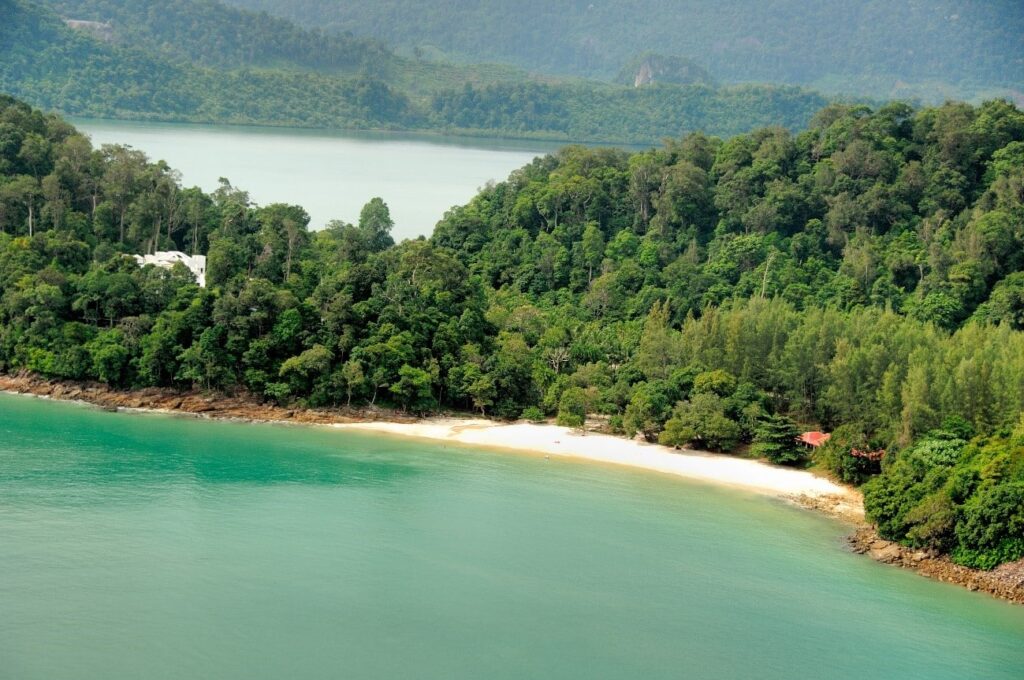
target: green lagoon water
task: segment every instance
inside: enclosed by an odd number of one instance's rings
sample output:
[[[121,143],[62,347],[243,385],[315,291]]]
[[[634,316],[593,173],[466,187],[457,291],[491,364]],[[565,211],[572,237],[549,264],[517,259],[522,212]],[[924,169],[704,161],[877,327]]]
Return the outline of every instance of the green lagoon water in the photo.
[[[81,406],[0,394],[0,678],[13,680],[210,678],[214,679],[411,678],[830,678],[1024,679],[1024,609],[875,563],[842,550],[843,526],[779,502],[625,469],[312,428],[210,422],[165,416],[109,413]]]
[[[218,186],[219,177],[226,177],[235,185],[250,192],[252,199],[260,205],[281,202],[301,205],[311,214],[311,227],[320,228],[333,218],[356,223],[362,206],[375,195],[385,199],[396,224],[392,233],[396,240],[431,234],[437,221],[453,206],[466,204],[488,181],[504,181],[512,171],[563,145],[543,142],[389,132],[331,131],[302,129],[74,119],[75,126],[91,136],[95,146],[107,143],[128,144],[145,152],[154,160],[164,160],[181,172],[185,186],[197,185],[210,192]]]

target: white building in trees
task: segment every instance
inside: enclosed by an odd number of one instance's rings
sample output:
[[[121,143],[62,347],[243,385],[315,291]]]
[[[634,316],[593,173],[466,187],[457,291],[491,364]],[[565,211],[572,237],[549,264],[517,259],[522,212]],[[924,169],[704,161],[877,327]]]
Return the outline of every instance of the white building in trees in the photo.
[[[205,288],[206,262],[206,255],[189,256],[179,251],[160,251],[150,254],[133,256],[140,266],[152,264],[158,267],[170,269],[175,263],[180,263],[186,266],[196,278],[198,285]]]

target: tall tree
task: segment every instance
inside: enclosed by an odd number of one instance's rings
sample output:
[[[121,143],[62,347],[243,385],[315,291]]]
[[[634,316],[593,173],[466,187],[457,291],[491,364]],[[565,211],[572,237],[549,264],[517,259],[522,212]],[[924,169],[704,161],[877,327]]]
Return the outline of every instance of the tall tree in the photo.
[[[394,241],[390,234],[394,224],[387,205],[380,197],[375,197],[365,204],[360,213],[358,227],[365,237],[372,251],[377,252],[384,250],[393,245]]]
[[[0,190],[4,199],[24,207],[27,214],[27,227],[29,236],[34,235],[35,215],[35,208],[37,200],[40,195],[40,187],[38,182],[34,177],[26,175],[20,175],[14,177],[4,185],[0,186]]]
[[[128,210],[139,189],[141,178],[146,168],[147,158],[143,152],[121,145],[103,145],[102,152],[106,161],[103,180],[105,193],[113,203],[118,222],[119,232],[119,243],[123,243],[125,236],[125,223]]]

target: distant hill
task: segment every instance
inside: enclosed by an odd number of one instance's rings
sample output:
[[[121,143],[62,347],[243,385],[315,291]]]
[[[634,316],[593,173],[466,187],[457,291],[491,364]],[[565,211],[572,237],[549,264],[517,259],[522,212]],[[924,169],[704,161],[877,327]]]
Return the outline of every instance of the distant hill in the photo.
[[[218,67],[260,67],[309,69],[348,73],[366,71],[381,72],[392,66],[396,56],[376,41],[345,35],[331,35],[315,30],[301,29],[292,22],[262,13],[243,11],[212,0],[42,0],[41,4],[47,5],[62,17],[82,25],[76,27],[92,32],[97,24],[106,27],[113,41],[120,44],[144,47],[206,65]]]
[[[71,28],[52,10],[24,0],[0,0],[0,55],[0,91],[21,97],[37,106],[69,114],[105,117],[235,123],[256,123],[334,127],[401,127],[418,124],[406,98],[379,80],[353,74],[348,76],[277,70],[242,68],[229,70],[206,67],[145,41],[108,40],[96,38],[95,31]]]
[[[629,60],[648,50],[693,59],[707,67],[714,77],[725,82],[780,82],[877,97],[921,96],[931,100],[1001,91],[1024,94],[1024,4],[1018,0],[952,0],[808,2],[804,0],[523,0],[513,3],[489,0],[229,0],[236,5],[264,11],[328,30],[378,38],[409,49],[434,50],[470,61],[499,61],[553,73],[612,78]]]
[[[732,135],[765,125],[802,129],[827,100],[819,94],[788,86],[747,85],[718,88],[700,84],[674,85],[666,82],[688,70],[687,61],[669,60],[674,66],[643,88],[569,78],[536,77],[514,68],[488,65],[460,66],[399,56],[373,41],[306,31],[289,22],[231,8],[210,0],[52,0],[42,3],[19,0],[0,0],[4,21],[0,22],[0,88],[37,106],[72,115],[159,120],[341,128],[424,129],[473,134],[542,138],[551,140],[645,144],[697,130],[717,135]]]

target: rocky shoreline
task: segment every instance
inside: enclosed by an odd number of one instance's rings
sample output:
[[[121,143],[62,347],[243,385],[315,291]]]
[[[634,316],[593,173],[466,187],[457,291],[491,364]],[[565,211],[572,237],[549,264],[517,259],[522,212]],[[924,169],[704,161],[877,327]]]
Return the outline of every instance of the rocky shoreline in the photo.
[[[86,402],[109,410],[145,410],[191,415],[197,417],[241,421],[328,425],[376,421],[417,422],[417,418],[395,411],[380,409],[294,409],[260,403],[244,395],[235,396],[158,388],[134,390],[116,390],[102,384],[49,380],[23,373],[15,375],[0,375],[0,391],[55,399]],[[846,541],[853,552],[866,555],[879,562],[909,569],[929,578],[957,585],[1018,604],[1024,604],[1024,560],[1007,564],[988,572],[956,565],[946,556],[909,548],[881,538],[872,527],[863,522],[861,509],[853,506],[848,498],[828,496],[794,496],[787,499],[798,505],[850,523],[856,528]]]
[[[1024,560],[1004,564],[990,571],[979,570],[956,564],[949,557],[933,551],[916,549],[882,538],[872,526],[860,520],[851,535],[846,538],[847,546],[855,553],[865,555],[881,563],[911,570],[921,575],[935,580],[960,586],[974,592],[982,592],[1013,603],[1024,605]],[[827,498],[794,498],[797,504],[842,519],[848,519],[841,513],[836,511],[835,505]]]
[[[180,391],[164,388],[147,388],[135,390],[116,390],[100,383],[48,380],[29,374],[0,375],[0,391],[64,400],[85,402],[109,410],[144,410],[183,414],[205,418],[265,423],[276,422],[287,422],[299,424],[329,424],[360,422],[383,419],[404,422],[414,422],[416,418],[394,411],[379,409],[294,409],[261,403],[245,395],[234,396],[194,391]]]
[[[948,557],[928,551],[914,549],[880,538],[873,527],[862,526],[846,539],[853,552],[867,555],[879,562],[913,570],[919,574],[940,581],[962,586],[972,591],[986,593],[1017,604],[1024,604],[1024,560],[1004,564],[990,571],[976,570],[953,563]]]

